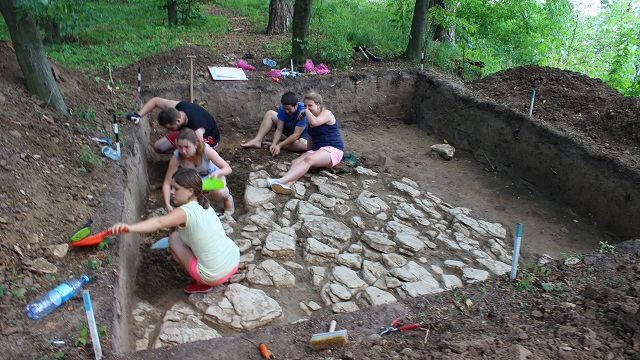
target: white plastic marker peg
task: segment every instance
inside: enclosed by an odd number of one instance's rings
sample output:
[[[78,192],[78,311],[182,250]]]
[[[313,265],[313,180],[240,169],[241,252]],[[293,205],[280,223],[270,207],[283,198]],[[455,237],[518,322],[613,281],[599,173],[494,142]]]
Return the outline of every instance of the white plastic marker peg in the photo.
[[[94,352],[96,360],[102,360],[102,355],[101,346],[96,324],[90,296],[89,290],[83,290],[83,296],[84,304],[87,316],[89,330],[91,335]]]

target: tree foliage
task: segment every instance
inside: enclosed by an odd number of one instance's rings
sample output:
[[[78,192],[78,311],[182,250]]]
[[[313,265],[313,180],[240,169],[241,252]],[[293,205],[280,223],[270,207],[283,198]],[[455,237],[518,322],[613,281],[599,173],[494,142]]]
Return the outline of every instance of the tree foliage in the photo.
[[[484,75],[513,66],[536,64],[581,72],[602,79],[625,94],[640,95],[640,33],[639,0],[603,0],[601,12],[585,14],[574,7],[575,0],[430,0],[426,28],[427,65],[435,65],[466,77],[472,71]],[[206,35],[204,28],[225,28],[219,18],[216,25],[208,25],[213,17],[202,10],[211,3],[233,8],[235,13],[247,18],[253,31],[263,31],[267,26],[270,0],[175,0],[180,16],[178,26],[167,28],[167,0],[91,0],[76,2],[70,7],[72,0],[16,0],[24,11],[55,19],[65,37],[81,38],[83,43],[94,45],[95,33],[127,26],[127,30],[118,30],[105,44],[117,42],[118,50],[98,48],[92,57],[103,61],[110,54],[141,54],[141,48],[148,56],[155,43],[177,42],[186,35],[190,43],[210,45],[216,38]],[[400,56],[407,49],[416,0],[314,0],[310,10],[308,32],[297,38],[297,49],[317,61],[324,61],[336,66],[349,66],[353,63],[354,47],[363,46],[384,58]],[[64,45],[49,45],[50,54],[63,49],[65,58],[73,58],[74,63],[96,64],[96,61],[83,62],[77,57],[86,50]],[[264,49],[287,59],[295,45],[279,43],[277,38],[265,44]],[[484,69],[470,67],[465,61],[474,60],[485,64]],[[199,27],[198,36],[186,27]],[[137,10],[133,16],[126,8],[135,6]],[[124,21],[115,13],[128,13]],[[445,29],[446,36],[438,36],[439,29]],[[0,34],[7,33],[0,21]],[[82,11],[85,6],[93,11]]]
[[[93,20],[89,17],[81,17],[79,13],[86,13],[87,4],[83,1],[65,0],[19,0],[14,4],[19,15],[30,14],[35,20],[39,28],[44,34],[44,43],[59,43],[63,41],[70,41],[75,39],[78,33],[85,31],[91,26]]]

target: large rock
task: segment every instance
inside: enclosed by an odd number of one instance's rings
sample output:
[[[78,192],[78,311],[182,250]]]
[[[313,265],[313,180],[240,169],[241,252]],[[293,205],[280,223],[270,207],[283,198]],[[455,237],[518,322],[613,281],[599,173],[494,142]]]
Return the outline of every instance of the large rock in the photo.
[[[309,202],[305,201],[300,201],[298,204],[298,217],[302,217],[306,215],[324,216],[324,211]]]
[[[295,276],[274,260],[269,259],[264,261],[254,268],[247,272],[246,279],[251,283],[263,285],[272,285],[276,287],[293,287],[295,284]]]
[[[414,221],[425,216],[423,212],[416,208],[412,205],[404,202],[399,204],[396,208],[395,213],[400,219]]]
[[[425,247],[425,241],[417,237],[408,234],[402,233],[397,233],[395,236],[395,241],[402,249],[406,250],[409,254],[413,254],[421,250]]]
[[[476,220],[465,214],[457,214],[454,218],[454,222],[458,221],[464,224],[479,234],[483,236],[489,236],[496,237],[500,239],[506,239],[506,230],[501,224],[497,223],[492,223],[482,220]]]
[[[153,347],[158,348],[164,346],[172,346],[196,341],[213,339],[221,336],[216,330],[211,328],[201,321],[195,311],[187,304],[183,302],[178,302],[166,313],[157,338]]]
[[[370,285],[363,293],[363,298],[372,306],[389,304],[397,302],[397,299],[390,293],[377,288]]]
[[[385,226],[386,226],[387,230],[391,231],[395,233],[403,233],[409,235],[416,236],[414,237],[418,237],[422,234],[419,231],[408,225],[406,225],[398,221],[392,221],[394,220],[387,222]]]
[[[381,212],[385,212],[390,210],[390,207],[377,195],[369,191],[365,190],[360,193],[356,200],[356,203],[360,210],[371,215],[375,215]]]
[[[362,274],[363,280],[368,284],[379,288],[384,289],[388,286],[385,280],[389,272],[383,265],[378,262],[373,262],[368,260],[364,260],[363,265]]]
[[[296,240],[294,237],[279,231],[271,231],[267,236],[262,252],[263,255],[274,258],[288,259],[292,259],[295,254],[295,250]]]
[[[369,286],[363,280],[359,278],[356,272],[346,267],[342,266],[336,266],[331,273],[332,279],[348,288],[353,295]]]
[[[342,251],[345,248],[350,244],[352,233],[350,228],[343,223],[327,217],[309,215],[302,218],[303,221],[301,229],[307,236],[314,238],[321,242],[329,245]]]
[[[455,148],[452,146],[448,144],[435,144],[431,146],[431,150],[435,152],[440,155],[443,159],[447,160],[451,160],[454,156],[455,152]]]
[[[415,297],[444,291],[444,289],[440,287],[439,283],[435,279],[431,280],[426,280],[414,282],[406,282],[401,285],[401,289],[410,297]]]
[[[421,192],[413,187],[405,183],[396,181],[393,181],[391,185],[396,189],[400,191],[404,192],[411,196],[413,198],[419,197],[421,194]]]
[[[190,296],[190,301],[194,302],[197,308],[204,312],[207,320],[217,323],[239,330],[246,330],[262,326],[281,317],[283,313],[281,308],[275,300],[266,295],[264,291],[257,289],[252,289],[239,284],[234,283],[229,285],[224,293],[224,298],[218,301],[212,293],[207,294],[194,297],[194,295]]]
[[[368,245],[372,248],[383,253],[390,253],[394,252],[397,246],[395,242],[389,239],[389,234],[380,232],[365,230],[362,236],[362,241]]]
[[[245,188],[245,192],[244,196],[245,204],[250,207],[257,207],[270,202],[276,197],[276,194],[268,188],[251,186],[250,185]]]
[[[339,254],[339,250],[323,243],[313,238],[308,238],[306,242],[305,247],[304,259],[308,262],[314,264],[319,264],[331,262]]]
[[[324,183],[317,184],[319,192],[324,195],[328,197],[332,197],[340,199],[348,200],[350,191],[349,190],[333,184]]]

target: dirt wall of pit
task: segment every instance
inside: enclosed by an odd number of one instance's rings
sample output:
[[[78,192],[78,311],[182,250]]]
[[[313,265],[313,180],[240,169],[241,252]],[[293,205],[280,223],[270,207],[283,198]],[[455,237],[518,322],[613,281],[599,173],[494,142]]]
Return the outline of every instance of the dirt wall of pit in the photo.
[[[117,286],[115,286],[115,296],[113,309],[114,315],[112,330],[112,345],[115,353],[125,353],[134,349],[130,335],[129,327],[131,312],[131,302],[139,261],[139,235],[126,233],[118,236],[118,265]],[[120,221],[127,223],[134,223],[140,220],[139,215],[143,211],[148,191],[148,160],[150,148],[149,143],[150,126],[148,122],[141,122],[138,126],[130,128],[125,135],[128,137],[127,146],[123,147],[125,163],[125,178],[121,184],[124,188],[124,204]]]
[[[280,105],[280,98],[287,90],[296,93],[301,101],[304,94],[310,91],[316,91],[323,97],[323,101],[336,116],[339,121],[344,118],[343,114],[361,115],[361,121],[365,123],[370,116],[390,117],[396,119],[412,119],[416,113],[412,102],[416,85],[416,73],[409,71],[397,71],[383,74],[359,74],[345,77],[301,76],[292,79],[283,77],[277,82],[261,80],[251,81],[208,81],[194,88],[194,100],[206,100],[204,107],[214,115],[222,132],[222,141],[224,141],[224,133],[237,128],[252,128],[256,129],[266,110],[275,108]],[[172,99],[189,99],[188,89],[174,89],[158,89],[144,94],[146,99],[156,96]]]
[[[624,165],[617,159],[607,155],[594,153],[573,139],[524,114],[489,100],[476,97],[462,84],[432,73],[421,75],[417,85],[415,100],[418,124],[428,132],[436,134],[457,148],[473,152],[476,159],[495,169],[498,173],[505,172],[520,178],[537,187],[554,199],[567,205],[623,238],[636,238],[640,236],[640,224],[637,220],[640,215],[640,173]]]

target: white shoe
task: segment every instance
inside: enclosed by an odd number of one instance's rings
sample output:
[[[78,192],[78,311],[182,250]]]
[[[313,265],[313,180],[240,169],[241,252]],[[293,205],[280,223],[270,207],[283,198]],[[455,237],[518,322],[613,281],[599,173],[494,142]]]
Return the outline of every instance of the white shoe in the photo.
[[[271,178],[267,178],[267,183],[268,187],[271,187],[275,184],[280,184],[280,179]]]
[[[293,190],[288,186],[284,184],[279,183],[275,183],[269,187],[276,193],[286,195],[291,194]]]

